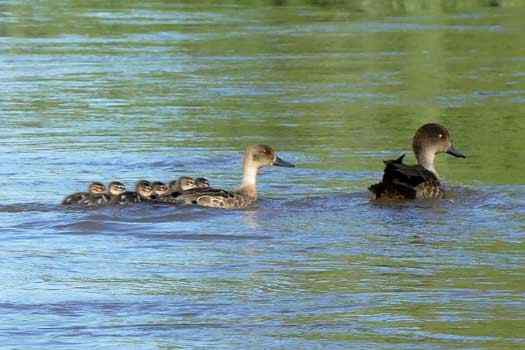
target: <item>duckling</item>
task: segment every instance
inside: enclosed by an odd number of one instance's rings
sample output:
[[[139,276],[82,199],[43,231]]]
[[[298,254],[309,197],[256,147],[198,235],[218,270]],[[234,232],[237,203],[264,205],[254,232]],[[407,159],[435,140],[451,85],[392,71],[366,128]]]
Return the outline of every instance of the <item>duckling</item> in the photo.
[[[198,178],[196,178],[194,182],[195,182],[195,186],[198,188],[209,188],[209,182],[206,178],[200,177]]]
[[[117,181],[112,181],[108,186],[109,200],[109,204],[118,204],[119,199],[122,194],[126,193],[126,189],[125,185],[121,182]]]
[[[187,190],[192,189],[197,187],[193,178],[188,176],[183,176],[178,179],[173,181],[169,182],[170,193],[174,194],[179,194]]]
[[[176,199],[179,195],[185,191],[192,189],[197,188],[197,184],[195,180],[191,177],[187,176],[183,176],[178,179],[169,182],[168,189],[168,193],[162,196],[157,196],[153,200],[157,203],[170,203],[177,204],[178,200]],[[202,185],[202,180],[199,180],[199,185],[203,186]]]
[[[262,167],[271,165],[285,167],[294,167],[294,165],[279,158],[271,147],[266,145],[251,145],[246,148],[243,165],[243,178],[240,187],[232,191],[210,188],[197,188],[186,190],[176,197],[177,203],[190,204],[194,204],[205,207],[226,208],[230,209],[247,207],[255,202],[257,198],[256,184],[256,180],[258,169]]]
[[[137,182],[135,188],[135,192],[129,191],[120,194],[116,202],[121,205],[125,205],[150,200],[153,193],[153,189],[150,182],[145,180],[141,180]]]
[[[90,195],[85,199],[81,202],[81,205],[92,208],[98,208],[103,206],[110,205],[118,204],[119,199],[120,195],[125,192],[125,185],[118,181],[114,181],[108,184],[107,190],[103,193],[92,195]]]
[[[152,183],[152,194],[151,198],[153,199],[157,199],[165,196],[169,194],[170,193],[170,189],[165,183],[158,181]]]
[[[92,182],[88,187],[88,192],[80,192],[74,193],[68,196],[62,201],[62,205],[79,205],[87,199],[91,195],[102,194],[106,192],[106,188],[102,183],[98,182]]]
[[[403,164],[404,155],[394,160],[385,161],[385,168],[382,182],[376,184],[369,187],[369,189],[374,195],[374,199],[379,200],[435,199],[444,197],[444,191],[438,178],[438,175],[434,165],[434,161],[436,154],[443,153],[447,153],[455,157],[464,158],[466,156],[454,148],[450,136],[449,131],[441,125],[434,123],[430,123],[424,125],[417,130],[413,139],[412,145],[417,161],[417,165],[409,165]]]

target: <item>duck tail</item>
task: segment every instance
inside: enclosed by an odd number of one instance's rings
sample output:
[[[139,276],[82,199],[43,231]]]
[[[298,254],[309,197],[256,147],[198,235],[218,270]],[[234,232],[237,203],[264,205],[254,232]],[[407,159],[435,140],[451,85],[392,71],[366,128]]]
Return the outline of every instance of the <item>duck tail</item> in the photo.
[[[394,164],[402,164],[405,156],[405,154],[402,154],[399,158],[391,160],[385,160],[383,161],[385,165]]]

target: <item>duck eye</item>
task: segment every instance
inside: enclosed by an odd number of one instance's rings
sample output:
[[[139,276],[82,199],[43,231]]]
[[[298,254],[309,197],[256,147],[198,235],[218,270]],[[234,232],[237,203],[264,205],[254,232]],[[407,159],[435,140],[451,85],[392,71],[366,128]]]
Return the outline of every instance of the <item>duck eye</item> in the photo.
[[[443,134],[440,133],[438,136],[439,138],[443,138]]]

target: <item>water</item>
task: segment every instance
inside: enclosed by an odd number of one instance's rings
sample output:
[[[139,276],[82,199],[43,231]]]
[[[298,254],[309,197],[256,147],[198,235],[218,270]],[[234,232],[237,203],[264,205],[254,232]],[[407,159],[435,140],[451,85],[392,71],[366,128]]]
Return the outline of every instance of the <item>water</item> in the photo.
[[[517,1],[458,1],[338,2],[296,1],[263,2],[75,2],[0,1],[0,158],[0,260],[0,347],[8,349],[181,349],[358,349],[525,349],[525,156],[523,151],[525,99],[524,3]],[[168,180],[183,175],[206,176],[214,186],[229,188],[239,183],[242,148],[249,143],[269,143],[298,168],[266,168],[257,183],[261,199],[255,208],[234,211],[140,206],[125,209],[67,210],[57,205],[66,194],[83,189],[89,181],[121,180],[130,186],[140,178]],[[457,148],[469,156],[464,160],[441,156],[436,167],[452,191],[452,201],[387,205],[370,204],[366,188],[381,177],[382,161],[409,151],[413,130],[427,121],[440,121],[450,129]]]

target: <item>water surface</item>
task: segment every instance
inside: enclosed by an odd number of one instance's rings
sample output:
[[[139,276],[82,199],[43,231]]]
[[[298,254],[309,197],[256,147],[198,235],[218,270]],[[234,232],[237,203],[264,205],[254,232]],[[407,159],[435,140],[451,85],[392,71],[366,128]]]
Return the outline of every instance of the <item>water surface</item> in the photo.
[[[0,1],[0,186],[0,280],[0,337],[3,348],[104,349],[199,349],[349,349],[525,349],[525,156],[523,152],[525,132],[525,5],[518,1],[418,1],[345,2],[293,1],[109,2]],[[261,199],[255,208],[233,211],[142,206],[84,211],[63,209],[58,204],[65,195],[85,188],[89,181],[121,180],[130,186],[140,178],[168,181],[181,175],[207,176],[213,185],[228,188],[239,184],[243,146],[252,143],[269,143],[298,168],[264,169],[258,183]],[[428,121],[441,122],[451,130],[456,146],[469,156],[464,160],[441,156],[436,167],[452,191],[451,201],[384,205],[370,204],[366,188],[380,178],[384,160],[408,152],[413,130]]]

